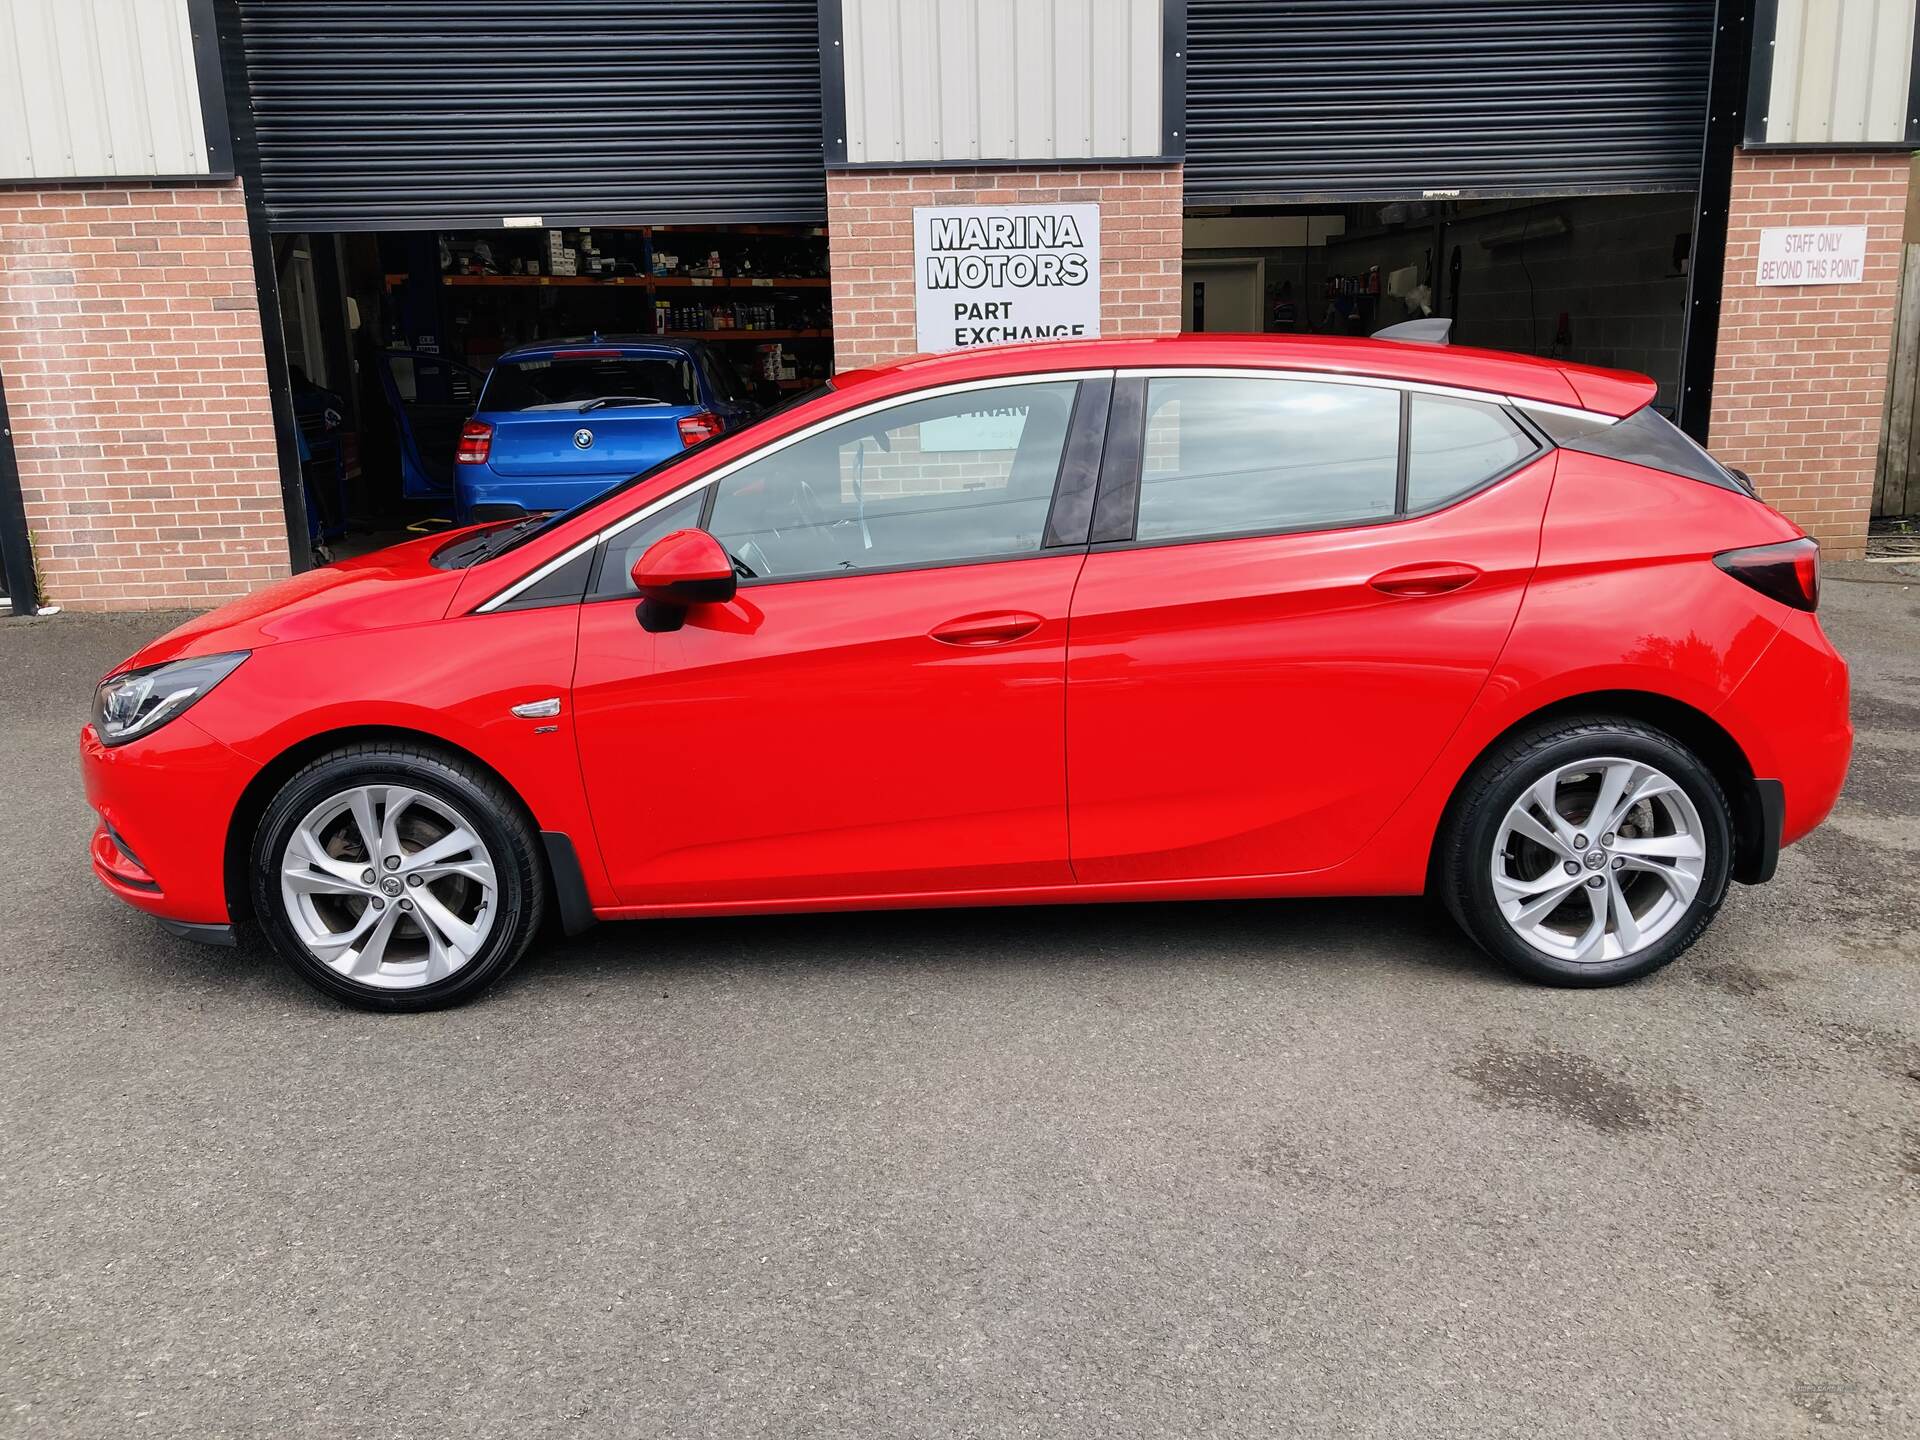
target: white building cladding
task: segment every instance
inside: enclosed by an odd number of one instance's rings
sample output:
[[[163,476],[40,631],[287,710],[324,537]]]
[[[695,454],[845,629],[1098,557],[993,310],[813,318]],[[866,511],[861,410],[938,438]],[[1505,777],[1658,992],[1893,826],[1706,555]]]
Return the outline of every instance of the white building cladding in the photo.
[[[222,104],[215,89],[211,106],[204,103],[205,88],[218,82],[211,5],[181,0],[0,0],[0,179],[17,180],[189,177],[231,173]]]
[[[1764,0],[1757,18],[1756,63],[1769,67],[1760,114],[1749,118],[1749,139],[1772,145],[1883,145],[1903,143],[1920,121],[1910,101],[1915,19],[1915,0]],[[1767,9],[1774,10],[1769,34]]]
[[[844,127],[834,127],[829,91],[828,156],[848,164],[905,165],[1005,161],[1036,162],[1153,157],[1169,153],[1163,99],[1167,62],[1175,57],[1166,42],[1167,18],[1162,0],[839,0],[822,6],[828,51],[839,46],[844,80]]]

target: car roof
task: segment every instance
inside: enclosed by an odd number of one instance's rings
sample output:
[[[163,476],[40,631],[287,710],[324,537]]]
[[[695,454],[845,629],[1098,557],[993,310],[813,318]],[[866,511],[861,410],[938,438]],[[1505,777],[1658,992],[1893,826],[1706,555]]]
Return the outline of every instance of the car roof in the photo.
[[[632,354],[663,353],[685,356],[706,349],[702,342],[657,336],[637,335],[596,335],[581,337],[566,337],[525,343],[510,348],[497,357],[498,361],[553,355],[568,350],[601,350]]]
[[[833,379],[836,390],[872,388],[878,394],[970,380],[1058,370],[1161,367],[1284,368],[1471,389],[1624,417],[1652,402],[1658,386],[1644,375],[1492,350],[1368,338],[1281,334],[1183,334],[1154,337],[1024,342],[916,356],[840,374]]]

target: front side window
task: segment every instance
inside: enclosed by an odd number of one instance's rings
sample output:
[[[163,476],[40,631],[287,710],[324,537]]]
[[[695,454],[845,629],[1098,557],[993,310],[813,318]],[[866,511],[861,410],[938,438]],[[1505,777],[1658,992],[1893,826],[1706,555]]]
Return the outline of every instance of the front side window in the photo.
[[[1502,406],[1486,402],[1414,392],[1410,395],[1407,508],[1413,512],[1436,506],[1465,494],[1524,460],[1539,448]]]
[[[593,590],[594,598],[638,595],[631,581],[631,571],[634,564],[654,542],[677,530],[698,527],[705,494],[697,489],[610,537],[604,543],[605,552]]]
[[[1018,557],[1039,553],[1070,422],[1077,381],[1053,381],[1006,385],[908,402],[837,425],[744,466],[719,481],[707,527],[753,578],[789,578]]]
[[[1394,389],[1283,378],[1158,377],[1149,380],[1136,537],[1146,541],[1201,538],[1355,523],[1392,516],[1396,503],[1400,396]]]

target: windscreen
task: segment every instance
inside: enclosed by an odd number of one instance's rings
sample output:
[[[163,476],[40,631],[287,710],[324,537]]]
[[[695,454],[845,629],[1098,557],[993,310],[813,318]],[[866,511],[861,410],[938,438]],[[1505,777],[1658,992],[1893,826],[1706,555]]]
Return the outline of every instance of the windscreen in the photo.
[[[565,356],[504,360],[496,364],[488,381],[479,408],[486,413],[576,409],[592,402],[681,406],[697,403],[691,361],[669,356]]]

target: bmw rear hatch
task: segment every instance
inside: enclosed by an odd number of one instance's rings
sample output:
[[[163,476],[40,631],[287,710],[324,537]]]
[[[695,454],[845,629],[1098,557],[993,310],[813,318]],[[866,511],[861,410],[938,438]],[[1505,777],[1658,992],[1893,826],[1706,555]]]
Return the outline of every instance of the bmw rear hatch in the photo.
[[[476,418],[494,425],[488,464],[498,476],[624,477],[652,465],[708,433],[700,424],[681,425],[703,415],[691,358],[674,350],[585,347],[501,359],[490,374]]]

